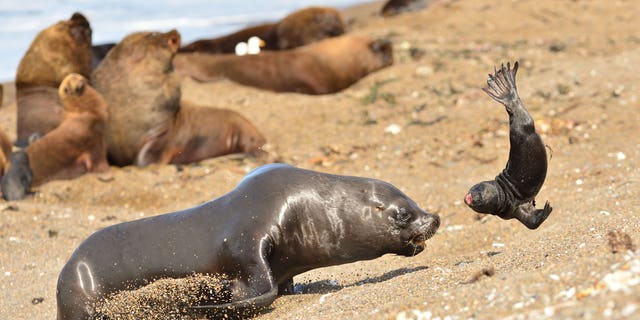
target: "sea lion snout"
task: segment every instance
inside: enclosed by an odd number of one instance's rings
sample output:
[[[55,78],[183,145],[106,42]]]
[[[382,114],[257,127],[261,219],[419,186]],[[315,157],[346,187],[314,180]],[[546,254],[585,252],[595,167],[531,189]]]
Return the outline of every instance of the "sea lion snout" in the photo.
[[[376,39],[369,44],[369,48],[373,53],[382,57],[382,60],[384,67],[393,63],[393,53],[392,44],[390,40],[384,39]]]

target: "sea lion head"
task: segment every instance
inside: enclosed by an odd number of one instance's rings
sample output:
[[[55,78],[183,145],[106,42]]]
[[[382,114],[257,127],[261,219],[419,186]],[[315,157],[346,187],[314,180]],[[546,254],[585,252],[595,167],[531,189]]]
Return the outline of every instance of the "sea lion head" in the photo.
[[[374,219],[373,223],[363,222],[362,225],[370,229],[362,232],[369,235],[366,240],[388,253],[393,253],[404,256],[413,256],[423,251],[425,247],[425,242],[435,234],[440,224],[440,219],[438,215],[428,213],[422,209],[412,200],[395,187],[385,182],[376,183],[370,190],[362,190],[366,205],[363,210],[363,216],[367,219]],[[374,241],[375,236],[381,236],[382,240]]]
[[[22,84],[39,85],[50,85],[57,86],[67,74],[74,72],[87,77],[92,73],[92,55],[91,51],[92,31],[88,20],[81,14],[76,12],[67,20],[63,20],[41,31],[36,37],[20,62],[16,76],[16,83],[19,88]]]
[[[393,64],[393,55],[392,44],[389,40],[383,39],[376,39],[369,42],[368,47],[373,56],[377,58],[382,64],[380,68],[388,66]]]
[[[479,213],[487,213],[498,212],[500,208],[500,192],[499,187],[495,181],[484,181],[473,186],[465,196],[464,201],[470,208]]]
[[[166,33],[156,32],[139,32],[133,33],[127,36],[113,48],[109,52],[102,63],[98,67],[99,70],[105,62],[117,63],[129,69],[139,67],[144,69],[146,73],[150,72],[157,69],[168,72],[172,70],[172,58],[180,47],[181,37],[180,33],[174,29]],[[161,68],[157,68],[158,64]]]

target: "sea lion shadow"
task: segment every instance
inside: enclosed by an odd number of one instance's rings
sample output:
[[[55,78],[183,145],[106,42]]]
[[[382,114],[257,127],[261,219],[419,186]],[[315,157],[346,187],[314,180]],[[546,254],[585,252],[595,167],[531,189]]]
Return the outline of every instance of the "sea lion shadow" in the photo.
[[[294,287],[294,294],[312,294],[329,293],[339,291],[345,288],[360,286],[366,284],[372,284],[384,282],[399,276],[427,269],[430,267],[424,266],[417,266],[419,267],[407,268],[402,268],[388,272],[376,277],[369,277],[350,284],[340,285],[336,280],[323,280],[302,284],[296,284]]]

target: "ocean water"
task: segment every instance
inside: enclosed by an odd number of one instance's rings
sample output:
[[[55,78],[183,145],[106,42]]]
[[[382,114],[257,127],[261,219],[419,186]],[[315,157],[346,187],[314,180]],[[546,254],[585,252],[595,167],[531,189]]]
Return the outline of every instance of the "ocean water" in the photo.
[[[183,44],[197,39],[214,37],[228,33],[249,25],[278,20],[294,10],[313,5],[330,6],[342,8],[371,0],[309,0],[305,1],[283,0],[258,1],[252,0],[145,0],[29,0],[23,1],[9,0],[0,0],[0,82],[13,81],[20,59],[38,32],[60,20],[67,19],[76,11],[83,13],[90,21],[93,32],[93,43],[117,42],[131,32],[147,30],[162,31],[176,29],[182,34]]]

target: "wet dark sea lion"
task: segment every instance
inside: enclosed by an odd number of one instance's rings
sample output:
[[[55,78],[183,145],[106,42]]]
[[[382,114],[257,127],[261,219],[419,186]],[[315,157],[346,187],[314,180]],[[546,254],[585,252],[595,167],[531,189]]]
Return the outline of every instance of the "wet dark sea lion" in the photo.
[[[111,50],[92,74],[91,83],[104,97],[110,107],[108,149],[108,156],[110,163],[120,166],[133,164],[139,152],[146,144],[150,144],[167,131],[179,109],[180,93],[180,78],[174,74],[171,61],[180,45],[180,34],[175,30],[166,33],[150,32],[138,32],[127,36]]]
[[[541,138],[536,132],[533,119],[529,114],[518,96],[515,79],[518,68],[518,61],[511,70],[510,65],[503,66],[487,79],[488,88],[482,89],[491,97],[505,106],[509,116],[510,134],[510,150],[509,157],[506,167],[494,180],[481,182],[473,186],[465,196],[464,200],[466,204],[476,212],[496,215],[504,219],[517,219],[530,229],[536,229],[548,217],[553,209],[547,201],[543,209],[535,209],[535,199],[545,180],[547,169],[547,159],[546,150]]]
[[[261,166],[250,173],[229,193],[211,201],[190,209],[110,226],[94,233],[77,248],[59,274],[57,290],[58,319],[85,319],[93,313],[92,302],[119,290],[136,288],[159,278],[184,278],[194,273],[227,275],[231,277],[230,288],[232,295],[228,304],[205,306],[193,306],[194,312],[223,312],[227,310],[267,306],[273,302],[278,292],[291,287],[293,276],[315,268],[377,258],[384,254],[391,253],[411,257],[424,249],[424,242],[436,232],[440,222],[439,217],[425,212],[413,201],[391,184],[374,179],[326,174],[279,164]]]
[[[246,41],[253,36],[257,36],[265,42],[264,50],[282,50],[291,49],[327,38],[345,34],[346,26],[339,11],[330,7],[309,7],[291,13],[276,23],[268,23],[246,28],[225,36],[213,39],[204,39],[195,41],[181,48],[179,52],[199,52],[215,54],[233,53],[237,43]]]
[[[9,170],[2,180],[3,197],[8,200],[18,200],[25,197],[30,187],[34,187],[52,180],[72,179],[89,172],[103,173],[109,169],[106,159],[106,129],[108,114],[108,108],[106,102],[99,93],[90,86],[87,79],[81,75],[72,73],[67,76],[62,82],[59,89],[59,94],[64,110],[64,117],[59,126],[31,144],[11,158]]]
[[[218,55],[195,53],[178,53],[174,59],[174,65],[177,73],[186,76],[190,76],[199,81],[211,81],[224,77],[241,84],[279,92],[295,92],[311,94],[325,94],[337,92],[346,88],[366,75],[392,64],[393,60],[391,43],[385,40],[374,40],[366,37],[351,35],[345,35],[324,40],[291,50],[275,51],[268,51],[255,55],[238,56],[234,55]]]
[[[64,77],[71,73],[77,73],[88,78],[92,70],[91,57],[91,28],[87,19],[81,13],[74,13],[69,20],[63,20],[45,29],[38,34],[21,60],[16,76],[17,120],[17,141],[25,141],[33,133],[45,134],[58,126],[62,120],[63,114],[62,107],[58,98],[57,90]]]
[[[258,151],[267,141],[256,127],[247,119],[235,111],[194,105],[182,101],[180,109],[166,135],[158,139],[152,144],[147,144],[139,153],[135,165],[144,166],[151,163],[164,164],[185,164],[213,157],[234,153],[252,153]]]

